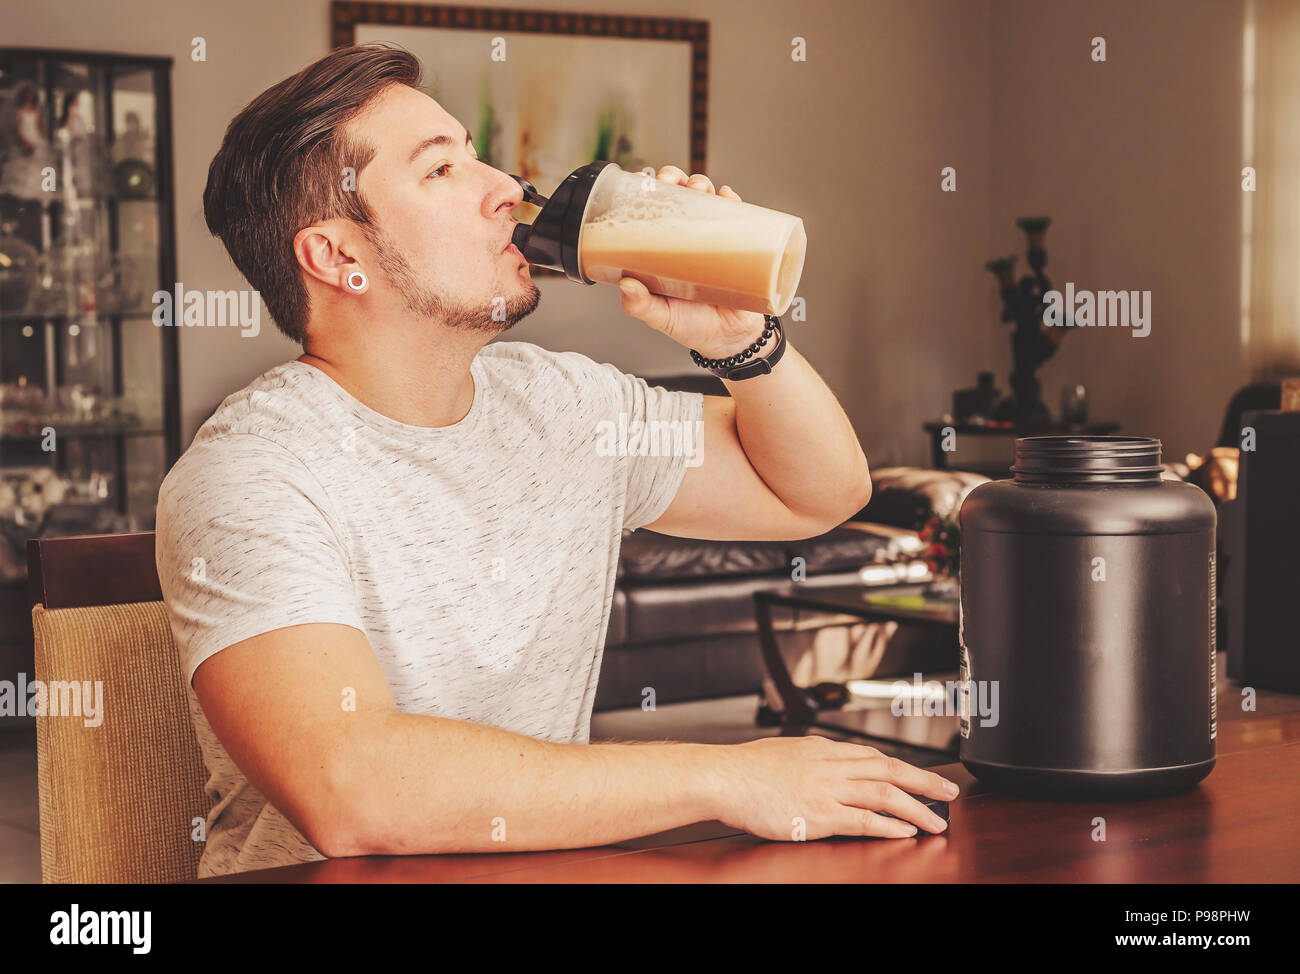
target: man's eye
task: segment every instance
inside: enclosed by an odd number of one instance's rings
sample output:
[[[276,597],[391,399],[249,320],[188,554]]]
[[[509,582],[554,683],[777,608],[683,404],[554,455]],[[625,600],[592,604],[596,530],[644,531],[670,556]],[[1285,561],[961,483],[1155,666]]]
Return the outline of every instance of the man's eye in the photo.
[[[451,163],[445,163],[436,169],[431,172],[426,178],[431,178],[434,174],[439,172],[442,170],[451,168]],[[443,178],[442,176],[437,178]]]

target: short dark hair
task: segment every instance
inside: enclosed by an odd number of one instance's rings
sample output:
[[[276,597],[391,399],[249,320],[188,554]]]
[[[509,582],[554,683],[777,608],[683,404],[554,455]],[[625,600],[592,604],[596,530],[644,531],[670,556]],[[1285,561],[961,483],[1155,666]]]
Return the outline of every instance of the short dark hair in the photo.
[[[342,217],[356,221],[369,235],[374,226],[374,215],[358,192],[343,188],[345,166],[359,175],[375,154],[375,147],[348,137],[342,129],[374,98],[394,83],[418,89],[421,82],[421,64],[411,52],[387,43],[371,43],[335,49],[292,76],[267,89],[244,108],[228,125],[221,147],[211,162],[204,194],[204,215],[210,232],[221,239],[236,266],[259,293],[282,333],[304,346],[311,302],[292,247],[296,232],[315,222]]]

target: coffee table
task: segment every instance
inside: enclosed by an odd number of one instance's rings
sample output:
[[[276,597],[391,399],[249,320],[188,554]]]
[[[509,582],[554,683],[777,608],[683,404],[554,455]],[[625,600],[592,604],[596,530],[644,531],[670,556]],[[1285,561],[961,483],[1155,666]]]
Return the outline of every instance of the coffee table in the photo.
[[[775,607],[853,616],[868,622],[892,621],[941,629],[952,635],[952,670],[926,676],[940,681],[957,680],[959,607],[957,598],[928,595],[925,585],[870,586],[858,585],[817,586],[805,583],[792,583],[781,588],[755,592],[753,597],[760,646],[766,670],[782,700],[782,726],[791,733],[803,734],[812,726],[957,757],[958,719],[956,715],[896,716],[884,699],[865,700],[851,697],[841,708],[821,708],[805,687],[796,686],[781,652],[771,617]]]

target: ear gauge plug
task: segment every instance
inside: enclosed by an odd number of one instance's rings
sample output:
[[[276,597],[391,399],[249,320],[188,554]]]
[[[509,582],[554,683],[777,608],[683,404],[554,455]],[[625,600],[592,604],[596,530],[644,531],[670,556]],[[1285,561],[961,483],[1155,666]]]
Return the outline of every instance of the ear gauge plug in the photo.
[[[346,278],[346,285],[354,292],[359,293],[365,290],[368,284],[368,280],[366,276],[363,272],[356,270],[348,274]]]

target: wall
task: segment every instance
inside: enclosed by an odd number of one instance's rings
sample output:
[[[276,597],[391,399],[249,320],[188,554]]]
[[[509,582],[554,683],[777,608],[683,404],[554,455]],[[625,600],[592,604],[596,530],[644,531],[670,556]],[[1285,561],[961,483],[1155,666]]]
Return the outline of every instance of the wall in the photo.
[[[1241,0],[1100,0],[1084,3],[1003,0],[993,3],[994,225],[1005,250],[1023,250],[1011,221],[1020,215],[1050,213],[1048,276],[1060,288],[1151,290],[1151,334],[1135,339],[1122,328],[1067,332],[1056,356],[1041,372],[1047,405],[1057,410],[1062,386],[1080,380],[1090,389],[1096,415],[1121,419],[1127,432],[1162,437],[1166,459],[1181,459],[1188,450],[1203,452],[1215,443],[1227,400],[1247,379],[1240,341],[1241,101]],[[1093,36],[1107,39],[1107,61],[1098,64],[1089,59]]]
[[[686,15],[711,19],[710,138],[709,168],[716,184],[731,183],[745,199],[801,215],[810,240],[799,295],[807,302],[808,322],[791,324],[791,338],[840,398],[874,464],[929,461],[921,423],[945,410],[953,387],[973,384],[976,370],[1004,355],[993,320],[997,297],[982,264],[991,186],[989,19],[984,5],[963,2],[869,3],[824,2],[807,4],[716,2],[679,8]],[[510,334],[556,347],[572,348],[640,374],[654,375],[693,370],[685,351],[622,314],[615,289],[551,282],[537,317],[519,324]],[[940,169],[948,164],[959,168],[958,193],[940,193]],[[796,35],[808,39],[808,62],[791,62],[789,44]],[[618,4],[609,9],[644,10],[646,5]]]
[[[1021,248],[1014,217],[1041,211],[1052,215],[1049,274],[1082,287],[1152,289],[1155,318],[1151,335],[1074,333],[1044,371],[1046,401],[1055,409],[1062,384],[1081,380],[1094,392],[1095,412],[1123,419],[1127,428],[1161,435],[1172,454],[1206,445],[1242,372],[1237,335],[1240,0],[1070,3],[947,0],[785,3],[774,0],[611,0],[601,3],[513,0],[510,6],[701,17],[712,22],[709,173],[753,201],[802,215],[810,237],[802,295],[810,320],[792,326],[791,337],[839,395],[875,465],[927,462],[921,422],[948,409],[953,388],[971,385],[978,369],[993,369],[1004,387],[1011,354],[985,258]],[[243,281],[203,223],[200,200],[208,165],[230,118],[254,95],[326,51],[326,0],[279,0],[62,2],[34,5],[7,20],[5,43],[173,55],[180,278],[187,288],[239,288]],[[692,369],[685,351],[622,313],[615,289],[547,280],[540,309],[508,336],[584,353],[649,377]],[[221,399],[267,368],[299,353],[267,320],[258,339],[240,339],[227,329],[189,329],[180,335],[184,441]],[[1089,62],[1087,42],[1095,33],[1107,36],[1111,50],[1104,66]],[[795,35],[807,38],[809,61],[792,63],[789,44]],[[943,166],[957,168],[958,192],[938,191]],[[207,39],[207,63],[188,58],[193,36]]]
[[[716,182],[731,182],[746,199],[802,215],[811,239],[803,287],[810,315],[791,335],[840,396],[879,461],[923,458],[919,421],[940,408],[948,391],[971,371],[968,324],[988,317],[988,287],[970,256],[985,224],[989,134],[988,16],[982,5],[951,2],[859,4],[820,1],[796,9],[786,3],[617,1],[592,5],[521,0],[513,5],[708,18],[712,22],[710,168]],[[238,288],[242,280],[202,220],[201,198],[207,167],[229,119],[256,94],[326,50],[328,5],[322,0],[229,0],[220,4],[120,0],[114,4],[53,2],[28,9],[7,24],[6,43],[168,54],[174,57],[179,268],[186,288]],[[574,348],[642,375],[692,370],[686,351],[622,313],[615,289],[546,281],[540,310],[510,334],[557,348]],[[236,339],[229,330],[184,330],[180,339],[185,442],[220,399],[272,365],[298,354],[268,323],[258,339]],[[971,173],[958,195],[945,199],[937,192],[938,168],[949,163]],[[809,62],[790,62],[790,41],[795,34],[808,38]],[[190,61],[190,40],[197,35],[207,39],[207,63]]]

